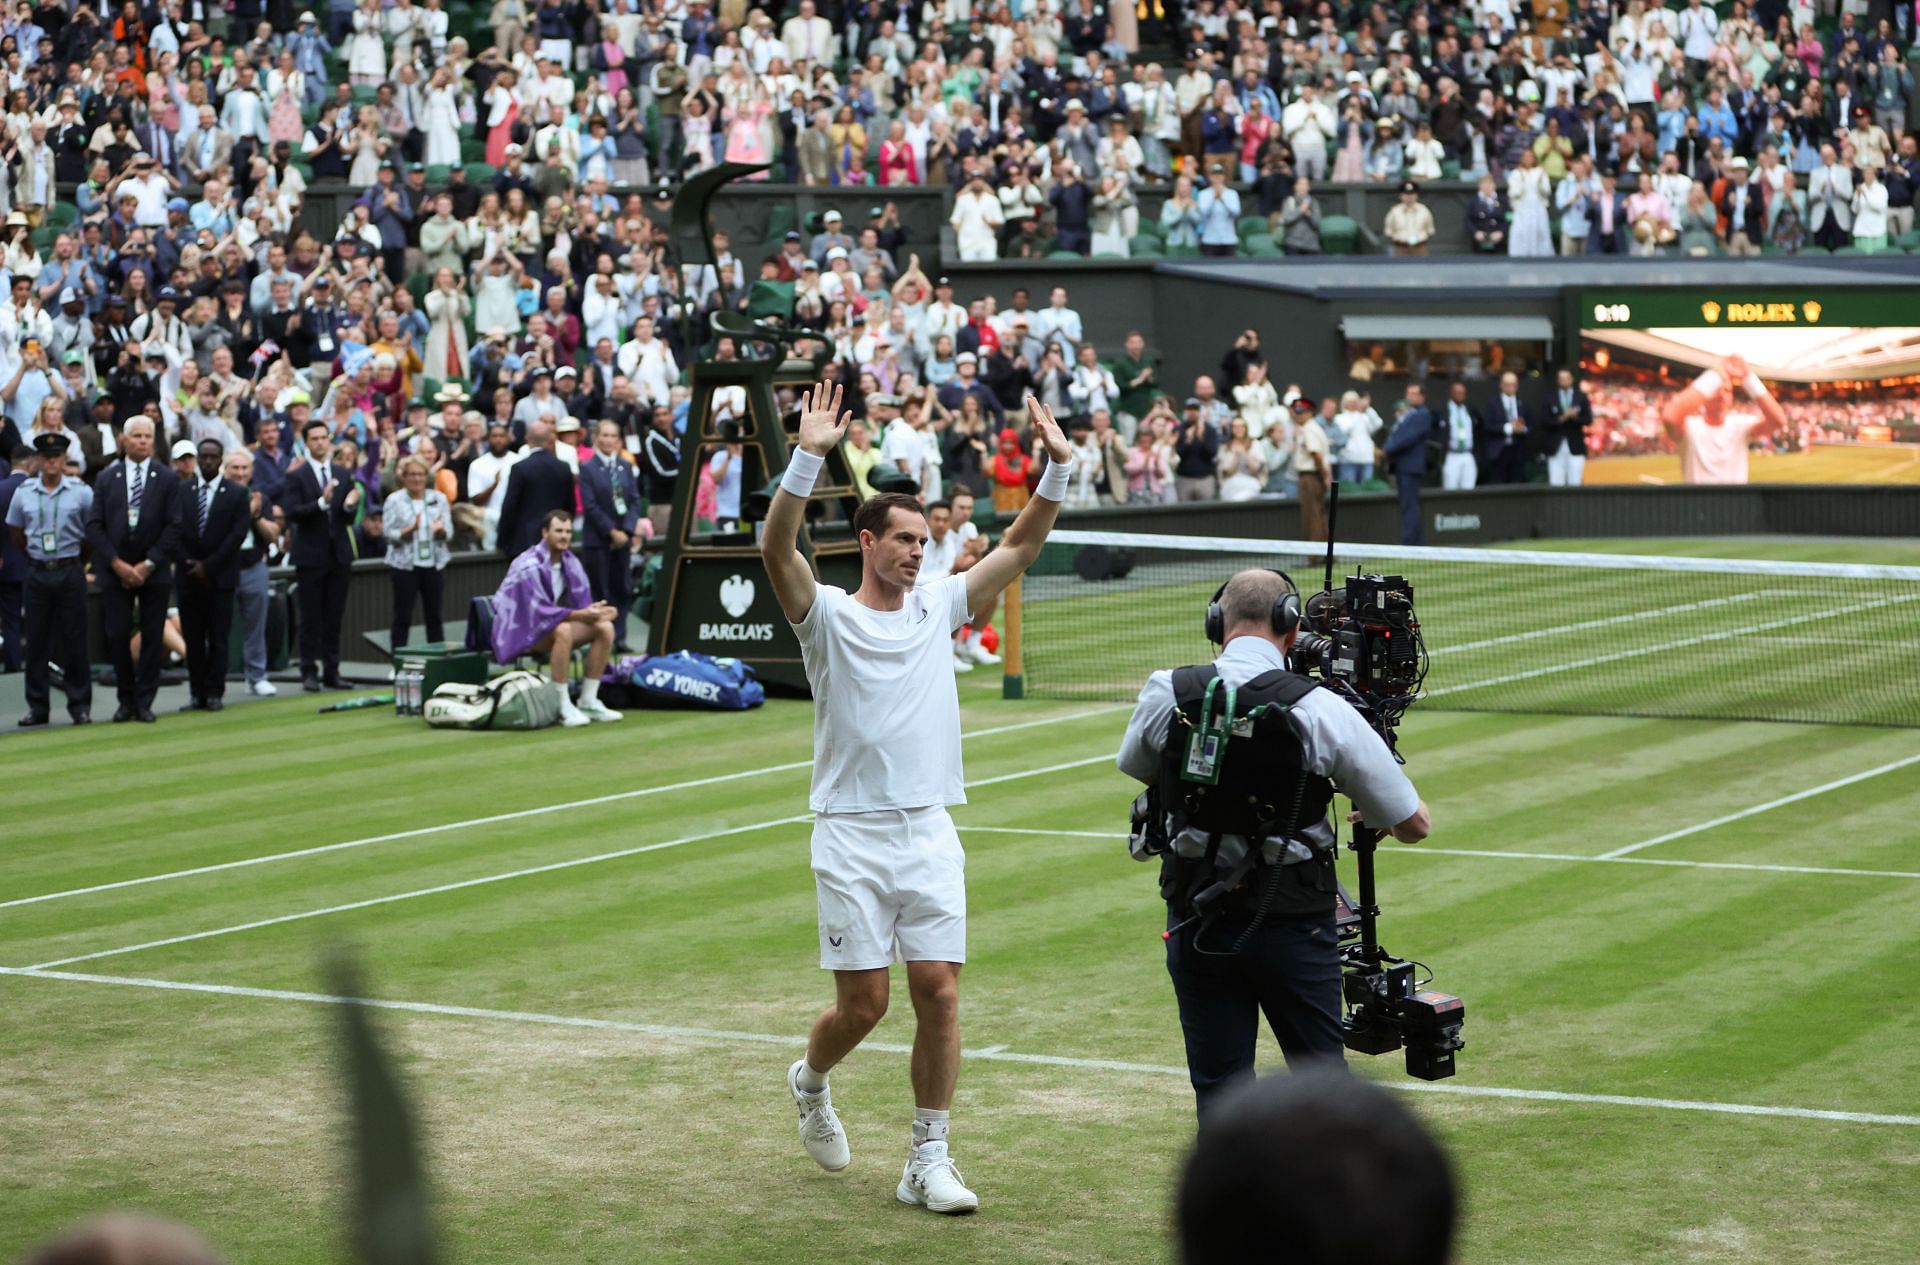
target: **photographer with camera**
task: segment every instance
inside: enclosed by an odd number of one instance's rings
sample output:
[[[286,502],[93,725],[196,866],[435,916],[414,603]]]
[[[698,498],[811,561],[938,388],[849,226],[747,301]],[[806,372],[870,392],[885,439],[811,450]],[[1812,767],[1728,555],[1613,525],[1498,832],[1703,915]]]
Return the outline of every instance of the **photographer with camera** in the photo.
[[[1206,613],[1206,633],[1223,650],[1212,664],[1154,672],[1144,686],[1120,747],[1117,767],[1150,788],[1135,803],[1132,854],[1139,860],[1162,857],[1161,891],[1169,906],[1167,950],[1199,1112],[1203,1120],[1224,1093],[1253,1077],[1258,1020],[1264,1010],[1289,1065],[1343,1058],[1341,961],[1335,924],[1335,830],[1327,815],[1336,789],[1359,810],[1350,817],[1413,844],[1429,834],[1430,814],[1387,744],[1355,707],[1290,668],[1287,657],[1301,629],[1302,601],[1284,573],[1257,569],[1239,572],[1218,589]]]

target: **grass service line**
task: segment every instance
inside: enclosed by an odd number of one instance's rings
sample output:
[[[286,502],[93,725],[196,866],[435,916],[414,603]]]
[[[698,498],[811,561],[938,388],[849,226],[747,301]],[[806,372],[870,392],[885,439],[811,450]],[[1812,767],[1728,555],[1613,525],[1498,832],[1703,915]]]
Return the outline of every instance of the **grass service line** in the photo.
[[[41,970],[295,922],[594,864],[775,827],[812,821],[810,812],[694,834],[659,842],[463,880],[410,891],[165,938],[38,963],[26,969]],[[1030,778],[1115,759],[1108,753],[1082,759],[964,783],[970,788]]]
[[[629,1033],[666,1038],[729,1044],[801,1048],[807,1040],[803,1034],[782,1035],[394,1000],[346,997],[320,993],[0,966],[0,975],[167,991],[334,1006],[351,1005],[405,1013]],[[1394,1080],[1377,1083],[1408,1091],[1502,1100],[1616,1106],[1730,1115],[1803,1119],[1847,1123],[1920,1127],[1920,1116],[1626,1095],[1598,1094]],[[1018,1052],[1001,1045],[961,1051],[968,1060],[1187,1078],[1187,1068],[1122,1060]],[[866,1041],[861,1049],[904,1055],[912,1053],[909,1044]]]
[[[1429,651],[1429,658],[1454,654],[1624,623],[1636,623],[1653,617],[1694,611],[1773,596],[1795,595],[1787,591],[1771,590],[1760,592],[1752,592],[1674,605],[1649,611],[1639,611],[1495,637],[1478,641],[1445,646]]]
[[[1479,849],[1459,849],[1413,845],[1388,844],[1381,847],[1382,852],[1473,858],[1562,862],[1628,864],[1685,868],[1829,876],[1863,877],[1920,880],[1920,871],[1899,871],[1757,863],[1707,861],[1623,856],[1618,857],[1560,853],[1526,852]],[[1112,840],[1123,840],[1129,838],[1125,833],[956,825],[959,834],[989,833],[1050,836]]]
[[[1599,859],[1616,860],[1651,847],[1704,831],[1885,774],[1920,762],[1920,752],[1910,756],[1769,801],[1701,823],[1603,853]]]
[[[1686,638],[1654,646],[1638,647],[1560,664],[1425,691],[1422,697],[1435,697],[1541,677],[1671,650],[1730,639],[1920,599],[1920,594],[1908,594],[1859,603]]]
[[[508,812],[294,850],[37,895],[0,901],[0,910],[322,854],[421,837],[441,833],[718,784],[762,775],[810,768],[812,761],[808,759]],[[985,737],[1096,716],[1131,708],[1129,704],[1118,704],[963,733],[962,739]]]

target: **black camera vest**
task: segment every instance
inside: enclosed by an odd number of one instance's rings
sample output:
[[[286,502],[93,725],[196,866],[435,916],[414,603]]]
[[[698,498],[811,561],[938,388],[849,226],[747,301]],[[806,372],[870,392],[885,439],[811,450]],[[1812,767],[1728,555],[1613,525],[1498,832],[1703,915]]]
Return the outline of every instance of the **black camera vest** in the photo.
[[[1167,839],[1161,879],[1163,897],[1183,916],[1213,911],[1195,906],[1195,898],[1225,881],[1231,890],[1210,904],[1228,914],[1289,917],[1324,914],[1332,908],[1336,886],[1332,851],[1312,848],[1300,838],[1301,829],[1324,818],[1334,795],[1330,780],[1305,770],[1301,744],[1287,713],[1317,685],[1311,678],[1276,668],[1231,690],[1212,664],[1182,667],[1171,673],[1175,704],[1162,754],[1157,791]]]

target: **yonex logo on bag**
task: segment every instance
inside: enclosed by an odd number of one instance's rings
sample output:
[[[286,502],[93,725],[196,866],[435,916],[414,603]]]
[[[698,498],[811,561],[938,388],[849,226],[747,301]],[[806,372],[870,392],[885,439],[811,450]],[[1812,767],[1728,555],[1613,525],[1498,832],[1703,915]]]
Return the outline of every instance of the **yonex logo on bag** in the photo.
[[[720,688],[717,684],[680,675],[664,668],[653,668],[647,672],[643,684],[648,688],[709,702],[718,702],[720,697]]]
[[[726,612],[737,619],[745,614],[752,605],[755,589],[754,583],[737,573],[721,583],[719,590],[719,599]]]

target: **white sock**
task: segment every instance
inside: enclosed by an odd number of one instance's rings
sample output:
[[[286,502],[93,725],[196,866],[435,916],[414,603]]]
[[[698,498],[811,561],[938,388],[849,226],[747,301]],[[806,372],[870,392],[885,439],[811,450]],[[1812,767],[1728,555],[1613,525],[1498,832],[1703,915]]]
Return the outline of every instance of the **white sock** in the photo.
[[[572,709],[573,705],[568,689],[568,683],[564,681],[556,681],[551,683],[559,700],[559,704],[563,712]]]
[[[826,1089],[828,1084],[828,1073],[815,1070],[809,1062],[803,1059],[801,1066],[796,1076],[796,1082],[799,1089],[806,1093],[818,1093]]]
[[[946,1142],[948,1134],[949,1111],[916,1107],[912,1130],[912,1142],[915,1149],[927,1142]]]
[[[601,683],[597,678],[583,679],[579,704],[584,707],[589,707],[596,704]]]

